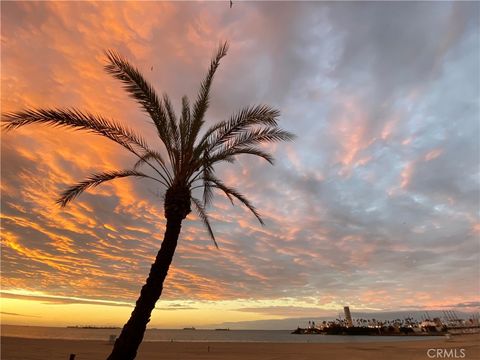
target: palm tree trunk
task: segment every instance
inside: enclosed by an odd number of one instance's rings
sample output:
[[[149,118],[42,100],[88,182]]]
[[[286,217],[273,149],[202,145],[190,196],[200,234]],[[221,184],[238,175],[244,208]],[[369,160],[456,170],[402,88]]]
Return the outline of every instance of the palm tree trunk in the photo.
[[[128,322],[125,324],[119,337],[115,343],[112,352],[106,360],[131,360],[135,359],[138,348],[143,339],[144,333],[155,305],[161,294],[163,287],[163,283],[167,275],[177,244],[183,217],[176,214],[178,216],[167,216],[167,220],[166,229],[161,247],[152,266],[148,277],[145,284],[142,288],[140,296]]]

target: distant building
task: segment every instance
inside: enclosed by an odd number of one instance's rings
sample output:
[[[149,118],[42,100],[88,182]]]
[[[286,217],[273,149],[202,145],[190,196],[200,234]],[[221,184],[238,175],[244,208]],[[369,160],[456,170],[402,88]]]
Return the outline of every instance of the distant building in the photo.
[[[346,323],[347,323],[347,327],[352,327],[353,325],[353,323],[350,311],[349,306],[345,306],[344,308],[344,312]]]
[[[441,328],[443,325],[443,324],[440,318],[439,317],[435,317],[433,320],[433,322],[436,324],[434,325]]]

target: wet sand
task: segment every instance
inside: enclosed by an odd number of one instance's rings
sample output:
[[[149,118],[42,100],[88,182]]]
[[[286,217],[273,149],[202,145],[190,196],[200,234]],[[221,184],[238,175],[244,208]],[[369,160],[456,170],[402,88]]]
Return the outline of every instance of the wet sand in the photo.
[[[146,342],[142,344],[137,359],[141,360],[202,360],[206,359],[217,360],[290,360],[346,359],[363,360],[388,359],[395,360],[406,359],[410,360],[421,359],[440,358],[436,350],[428,352],[429,349],[446,349],[449,353],[443,352],[444,358],[480,359],[480,334],[454,336],[449,340],[443,337],[433,337],[427,340],[418,341],[351,343],[254,343],[156,342]],[[1,360],[68,360],[71,353],[76,354],[75,360],[92,360],[105,359],[111,350],[111,345],[104,341],[31,339],[7,337],[1,337]]]

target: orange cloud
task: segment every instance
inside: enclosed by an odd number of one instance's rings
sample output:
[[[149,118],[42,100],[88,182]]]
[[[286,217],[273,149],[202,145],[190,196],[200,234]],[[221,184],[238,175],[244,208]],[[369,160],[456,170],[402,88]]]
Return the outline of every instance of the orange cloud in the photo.
[[[433,149],[425,155],[424,160],[426,161],[430,161],[437,158],[438,157],[442,154],[443,150],[441,149]]]
[[[401,173],[401,181],[400,186],[402,189],[406,189],[410,183],[412,175],[413,175],[414,167],[414,162],[408,162],[404,167]]]
[[[364,109],[361,105],[360,100],[352,96],[344,96],[339,100],[342,105],[342,110],[338,117],[331,122],[335,124],[333,131],[337,141],[339,143],[341,151],[337,156],[337,160],[343,165],[339,173],[342,176],[349,176],[353,166],[358,162],[361,166],[362,161],[358,159],[362,150],[366,148],[374,139],[369,137],[366,130],[368,120],[367,115]],[[368,161],[364,157],[363,161]]]

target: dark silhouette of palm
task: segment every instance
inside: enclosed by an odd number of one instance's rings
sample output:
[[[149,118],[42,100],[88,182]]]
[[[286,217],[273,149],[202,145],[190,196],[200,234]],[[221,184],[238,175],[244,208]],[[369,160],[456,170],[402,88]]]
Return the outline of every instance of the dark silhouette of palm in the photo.
[[[153,88],[137,69],[114,51],[106,51],[108,62],[104,69],[123,83],[125,90],[137,101],[152,120],[164,149],[163,154],[160,150],[151,148],[143,138],[132,130],[104,117],[75,109],[28,109],[3,115],[3,129],[11,130],[30,124],[40,124],[85,131],[103,136],[117,143],[138,158],[132,169],[96,173],[79,183],[70,187],[61,194],[58,203],[63,207],[86,190],[111,180],[127,177],[145,178],[159,183],[165,191],[164,202],[164,214],[166,218],[166,228],[163,241],[130,318],[123,328],[108,359],[134,359],[155,305],[161,294],[164,282],[176,248],[182,222],[191,211],[191,203],[205,226],[216,247],[218,247],[205,209],[211,201],[214,188],[220,191],[232,202],[236,199],[250,210],[262,225],[262,219],[254,206],[237,190],[223,183],[215,174],[215,165],[222,162],[233,163],[238,155],[247,154],[258,156],[273,164],[273,156],[258,146],[264,143],[291,140],[294,135],[277,127],[279,111],[266,105],[247,107],[232,115],[229,120],[222,121],[202,132],[206,112],[209,106],[209,94],[213,78],[220,61],[227,53],[228,46],[225,42],[219,48],[212,60],[206,76],[201,84],[199,93],[192,107],[186,95],[182,99],[182,112],[178,118],[174,111],[170,99],[166,94],[160,99]],[[194,198],[191,191],[197,188],[203,189],[203,199]]]

